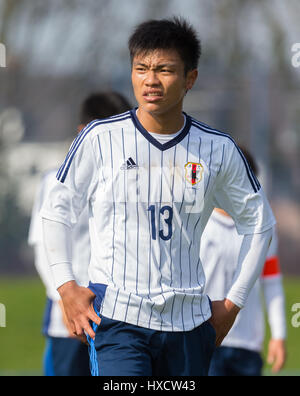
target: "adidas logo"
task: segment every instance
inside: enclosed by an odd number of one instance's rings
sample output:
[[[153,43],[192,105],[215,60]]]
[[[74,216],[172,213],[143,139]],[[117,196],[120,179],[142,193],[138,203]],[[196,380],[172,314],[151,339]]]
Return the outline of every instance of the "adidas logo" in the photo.
[[[138,168],[138,167],[132,158],[131,157],[121,166],[121,170],[126,170]]]

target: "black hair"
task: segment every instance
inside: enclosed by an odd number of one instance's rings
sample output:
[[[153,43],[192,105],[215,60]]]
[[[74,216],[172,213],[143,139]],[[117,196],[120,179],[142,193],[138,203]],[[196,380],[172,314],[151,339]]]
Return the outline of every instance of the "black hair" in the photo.
[[[125,112],[131,109],[131,106],[125,97],[119,93],[115,92],[98,92],[90,95],[84,100],[81,106],[80,117],[80,123],[85,125],[94,120],[95,119],[100,119],[105,118],[121,113]]]
[[[256,177],[257,175],[258,177],[258,167],[256,162],[254,158],[250,152],[245,147],[241,146],[239,146],[239,147],[246,159],[248,163],[253,171]]]
[[[196,30],[183,18],[175,17],[171,19],[155,20],[150,20],[140,24],[135,29],[128,42],[131,60],[131,64],[136,55],[159,49],[172,49],[176,50],[183,61],[185,66],[185,74],[189,71],[197,68],[201,52],[201,43],[197,36]]]

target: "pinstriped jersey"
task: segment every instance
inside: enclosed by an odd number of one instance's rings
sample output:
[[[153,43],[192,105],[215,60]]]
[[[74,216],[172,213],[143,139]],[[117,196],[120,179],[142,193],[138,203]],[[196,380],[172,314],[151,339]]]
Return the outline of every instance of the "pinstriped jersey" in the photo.
[[[199,253],[201,236],[211,212],[215,206],[223,208],[235,219],[238,231],[242,233],[264,232],[274,224],[273,215],[262,190],[250,167],[230,136],[217,131],[197,121],[185,114],[185,126],[179,134],[164,144],[155,139],[141,124],[136,115],[136,109],[126,113],[103,120],[97,120],[88,125],[74,141],[66,158],[57,175],[57,183],[52,189],[42,213],[43,217],[61,222],[71,227],[75,224],[83,207],[89,202],[90,212],[91,261],[89,269],[90,282],[94,285],[107,285],[101,306],[102,316],[152,329],[170,331],[189,331],[211,317],[209,298],[203,294],[205,279]]]

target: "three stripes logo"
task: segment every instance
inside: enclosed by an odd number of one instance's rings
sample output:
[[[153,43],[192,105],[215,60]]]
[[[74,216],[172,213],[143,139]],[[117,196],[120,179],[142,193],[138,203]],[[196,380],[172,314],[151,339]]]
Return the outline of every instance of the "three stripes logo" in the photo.
[[[127,170],[134,169],[138,168],[138,167],[132,158],[131,157],[121,166],[121,170]]]

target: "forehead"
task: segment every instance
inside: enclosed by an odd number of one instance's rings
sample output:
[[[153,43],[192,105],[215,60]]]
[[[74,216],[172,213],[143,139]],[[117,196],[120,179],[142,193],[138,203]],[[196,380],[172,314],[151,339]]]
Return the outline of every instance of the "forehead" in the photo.
[[[146,65],[153,66],[160,64],[164,64],[169,63],[183,66],[183,62],[177,51],[173,49],[155,49],[157,50],[152,50],[140,52],[135,55],[133,59],[133,64],[137,64],[141,63]]]

